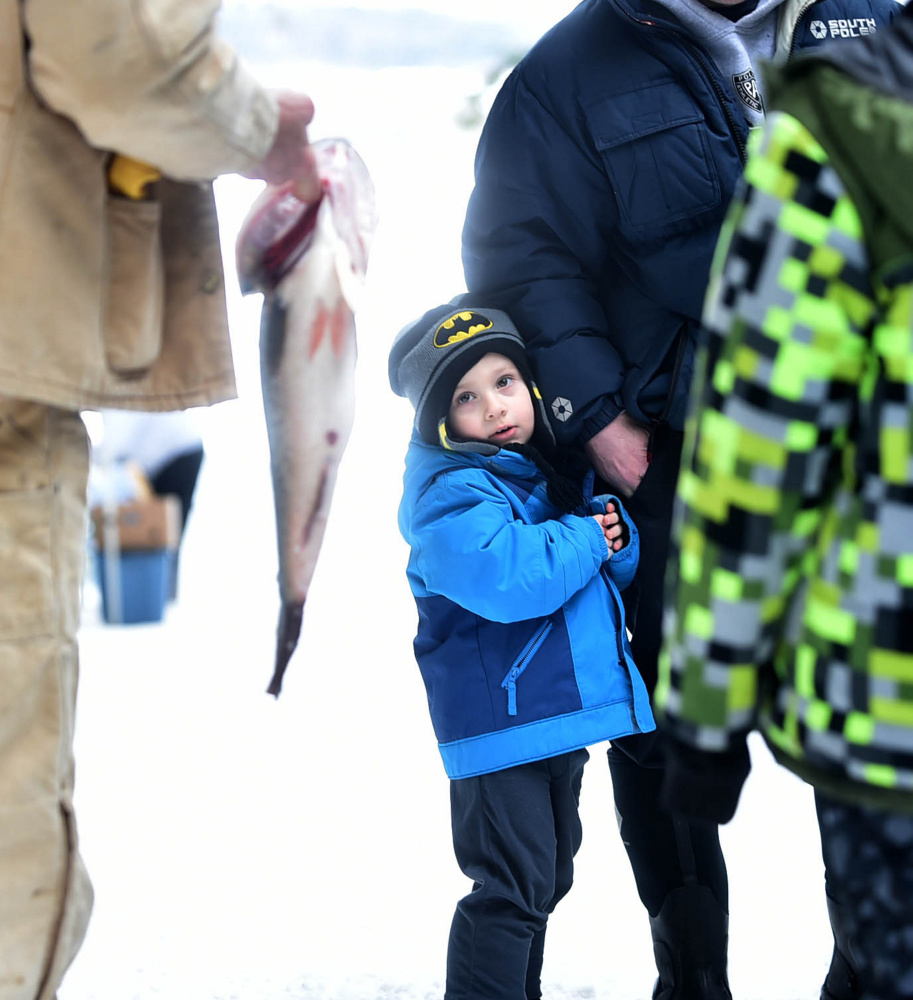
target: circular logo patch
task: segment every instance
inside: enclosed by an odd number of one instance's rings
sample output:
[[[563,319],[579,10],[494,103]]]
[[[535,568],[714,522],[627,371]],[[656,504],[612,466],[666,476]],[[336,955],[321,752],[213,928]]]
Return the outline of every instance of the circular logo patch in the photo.
[[[552,411],[556,419],[562,422],[567,421],[573,413],[573,407],[569,399],[561,397],[556,397],[551,404]]]

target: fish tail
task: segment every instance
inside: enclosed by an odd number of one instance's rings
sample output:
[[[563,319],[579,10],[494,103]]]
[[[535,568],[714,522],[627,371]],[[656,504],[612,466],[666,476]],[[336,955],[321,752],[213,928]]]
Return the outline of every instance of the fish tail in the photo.
[[[278,698],[281,690],[283,676],[290,659],[297,645],[303,617],[304,601],[284,603],[281,610],[277,630],[277,641],[275,665],[273,675],[266,692]]]

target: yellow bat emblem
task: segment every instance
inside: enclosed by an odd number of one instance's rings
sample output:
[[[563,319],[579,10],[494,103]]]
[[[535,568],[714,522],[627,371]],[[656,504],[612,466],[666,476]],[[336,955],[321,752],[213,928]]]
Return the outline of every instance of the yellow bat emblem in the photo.
[[[469,338],[493,327],[493,322],[487,317],[477,312],[464,310],[454,314],[442,322],[435,331],[433,342],[435,347],[442,348]]]

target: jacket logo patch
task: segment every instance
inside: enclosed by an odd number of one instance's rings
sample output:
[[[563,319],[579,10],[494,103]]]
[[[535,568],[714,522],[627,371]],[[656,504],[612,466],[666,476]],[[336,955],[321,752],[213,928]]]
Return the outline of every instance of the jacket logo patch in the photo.
[[[492,320],[482,314],[472,311],[464,310],[454,314],[443,321],[436,329],[433,340],[434,347],[443,348],[464,340],[492,328],[493,324]]]
[[[733,75],[732,79],[738,96],[746,106],[758,113],[763,113],[763,102],[753,69],[749,69],[745,72]]]
[[[551,408],[555,418],[561,422],[565,422],[570,418],[573,413],[573,407],[569,399],[561,397],[556,397],[551,404]]]
[[[833,19],[826,22],[819,20],[811,21],[810,30],[814,38],[820,40],[828,38],[844,38],[859,37],[876,33],[878,24],[874,18],[855,18],[851,19]]]

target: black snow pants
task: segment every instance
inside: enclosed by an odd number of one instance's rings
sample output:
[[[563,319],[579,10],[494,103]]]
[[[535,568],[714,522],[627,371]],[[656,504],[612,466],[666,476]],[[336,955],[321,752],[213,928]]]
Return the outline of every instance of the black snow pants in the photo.
[[[573,883],[573,861],[583,838],[578,808],[583,769],[589,755],[585,749],[451,783],[451,807],[454,850],[461,869],[473,882],[473,890],[456,905],[448,946],[445,1000],[537,1000],[541,995],[540,982],[547,918]]]
[[[816,791],[816,805],[826,871],[826,890],[838,946],[844,950],[843,959],[852,970],[855,988],[846,995],[860,995],[865,1000],[911,1000],[913,994],[913,815],[879,811],[839,802]],[[840,918],[835,920],[835,908]]]

